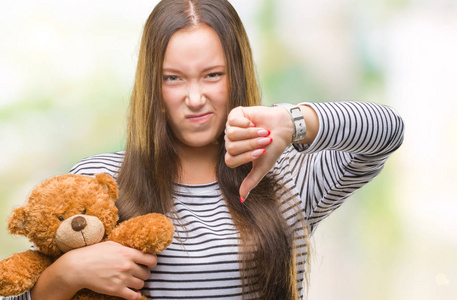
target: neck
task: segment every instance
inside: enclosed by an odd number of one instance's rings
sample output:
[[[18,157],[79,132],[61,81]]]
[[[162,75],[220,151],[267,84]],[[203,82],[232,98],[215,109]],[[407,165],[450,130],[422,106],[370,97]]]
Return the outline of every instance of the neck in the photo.
[[[201,147],[191,147],[181,144],[179,151],[179,156],[181,167],[181,173],[178,182],[184,184],[204,184],[213,182],[217,180],[216,170],[218,162],[218,157],[220,148],[220,144],[211,144]]]

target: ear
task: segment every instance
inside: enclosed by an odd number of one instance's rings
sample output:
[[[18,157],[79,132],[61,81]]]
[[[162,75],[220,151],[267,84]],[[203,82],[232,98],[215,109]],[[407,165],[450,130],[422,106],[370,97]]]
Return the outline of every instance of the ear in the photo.
[[[8,220],[8,229],[11,234],[18,235],[22,235],[26,236],[27,234],[25,227],[26,219],[26,215],[24,206],[14,209],[11,215]]]
[[[103,186],[108,192],[108,195],[115,201],[118,197],[118,188],[117,184],[111,176],[105,173],[99,173],[101,174],[96,174],[95,177],[99,184]]]

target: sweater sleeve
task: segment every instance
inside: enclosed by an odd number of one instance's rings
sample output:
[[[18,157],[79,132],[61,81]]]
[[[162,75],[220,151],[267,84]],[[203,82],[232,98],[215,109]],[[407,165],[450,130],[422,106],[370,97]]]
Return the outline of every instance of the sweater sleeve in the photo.
[[[310,145],[297,144],[287,149],[279,160],[275,168],[289,174],[289,180],[285,184],[300,200],[305,219],[312,232],[320,221],[321,221],[342,204],[350,195],[370,181],[381,171],[387,159],[401,144],[403,140],[404,125],[400,116],[391,107],[365,102],[333,102],[329,103],[305,103],[316,111],[319,121],[319,130],[314,142]]]

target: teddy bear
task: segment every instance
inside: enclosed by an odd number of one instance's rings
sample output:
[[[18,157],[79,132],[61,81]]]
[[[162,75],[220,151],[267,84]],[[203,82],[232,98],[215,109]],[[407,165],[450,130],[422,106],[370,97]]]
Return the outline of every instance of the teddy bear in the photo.
[[[8,229],[11,234],[25,236],[33,243],[34,247],[24,252],[16,253],[0,262],[0,296],[8,297],[21,294],[33,287],[41,273],[60,256],[70,250],[109,240],[148,253],[156,254],[161,252],[172,242],[174,231],[172,223],[167,217],[161,214],[153,213],[135,217],[118,224],[119,217],[115,202],[118,197],[118,188],[114,179],[105,172],[94,176],[68,174],[55,176],[45,180],[36,186],[32,191],[26,203],[22,206],[14,209],[8,220]],[[88,289],[82,289],[72,299],[121,299],[111,296],[98,294]]]

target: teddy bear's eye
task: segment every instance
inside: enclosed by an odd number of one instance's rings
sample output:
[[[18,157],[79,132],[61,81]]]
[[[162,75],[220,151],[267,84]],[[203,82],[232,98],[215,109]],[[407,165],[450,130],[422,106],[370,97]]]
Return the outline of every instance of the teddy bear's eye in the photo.
[[[60,216],[57,218],[61,221],[64,221],[64,218],[61,216]]]
[[[86,210],[85,208],[82,212],[82,214],[86,214]]]

